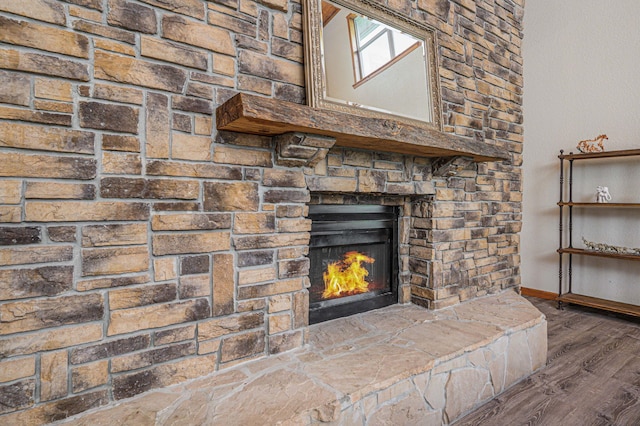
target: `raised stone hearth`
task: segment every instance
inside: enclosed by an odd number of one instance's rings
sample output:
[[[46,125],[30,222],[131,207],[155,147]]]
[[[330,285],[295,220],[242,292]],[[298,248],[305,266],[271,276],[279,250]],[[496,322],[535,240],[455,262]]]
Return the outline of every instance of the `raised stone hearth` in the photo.
[[[446,425],[545,365],[547,348],[546,318],[526,300],[510,289],[500,294],[480,298],[438,311],[428,311],[413,305],[396,305],[346,318],[326,322],[310,327],[310,344],[303,349],[239,365],[190,382],[151,392],[63,422],[67,425],[101,425],[124,424],[149,425],[205,424],[238,425],[263,424],[302,425],[320,423],[347,424]]]

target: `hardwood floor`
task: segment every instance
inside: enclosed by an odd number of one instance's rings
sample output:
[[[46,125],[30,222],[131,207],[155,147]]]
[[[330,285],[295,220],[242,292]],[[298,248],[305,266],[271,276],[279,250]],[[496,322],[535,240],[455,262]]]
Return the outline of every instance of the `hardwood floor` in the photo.
[[[546,367],[455,423],[456,426],[471,425],[499,426],[532,425],[554,426],[613,425],[640,425],[640,322],[635,318],[615,316],[601,311],[571,306],[557,311],[555,302],[536,298],[528,297],[548,318],[548,362]]]

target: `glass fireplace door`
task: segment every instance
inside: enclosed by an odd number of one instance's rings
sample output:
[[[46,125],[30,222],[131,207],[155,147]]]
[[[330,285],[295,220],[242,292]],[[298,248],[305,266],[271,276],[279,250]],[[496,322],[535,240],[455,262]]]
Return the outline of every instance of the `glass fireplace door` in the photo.
[[[310,276],[311,285],[309,289],[310,311],[310,324],[369,310],[397,302],[397,211],[396,207],[380,206],[329,206],[310,206],[310,217],[312,221],[310,252]]]

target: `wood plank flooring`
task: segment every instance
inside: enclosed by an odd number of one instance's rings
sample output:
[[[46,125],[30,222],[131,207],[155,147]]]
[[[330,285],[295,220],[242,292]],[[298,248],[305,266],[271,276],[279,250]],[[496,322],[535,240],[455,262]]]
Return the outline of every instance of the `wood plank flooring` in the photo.
[[[548,362],[545,368],[509,389],[501,395],[456,422],[454,426],[473,425],[497,426],[534,425],[554,426],[619,425],[640,426],[640,319],[618,316],[587,308],[567,306],[562,310],[556,310],[556,302],[528,297],[548,318]]]

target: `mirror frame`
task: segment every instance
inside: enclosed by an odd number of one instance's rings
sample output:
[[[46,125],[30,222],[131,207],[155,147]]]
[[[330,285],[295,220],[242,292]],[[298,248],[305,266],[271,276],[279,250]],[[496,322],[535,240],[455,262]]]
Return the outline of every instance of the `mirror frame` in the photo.
[[[436,130],[442,131],[441,93],[440,91],[438,65],[436,58],[436,30],[428,25],[412,20],[378,3],[374,0],[329,0],[332,2],[396,28],[417,38],[425,43],[426,55],[426,68],[431,106],[432,121],[424,121],[389,112],[352,105],[347,102],[341,103],[325,98],[326,88],[326,77],[324,60],[322,56],[323,45],[321,0],[303,0],[304,32],[304,54],[307,103],[310,107],[344,112],[367,117],[386,119],[390,119]]]

